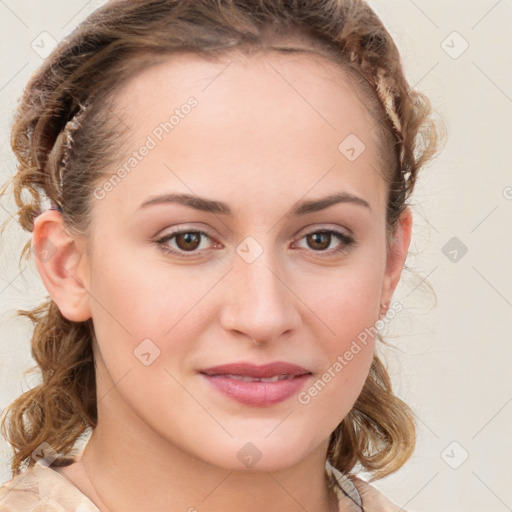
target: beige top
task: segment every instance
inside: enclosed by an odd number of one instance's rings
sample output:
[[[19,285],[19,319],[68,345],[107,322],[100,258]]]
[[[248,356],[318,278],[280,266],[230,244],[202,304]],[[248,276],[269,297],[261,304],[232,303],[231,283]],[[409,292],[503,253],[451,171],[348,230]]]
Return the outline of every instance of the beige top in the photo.
[[[0,489],[0,512],[102,512],[93,502],[65,477],[50,467],[38,463],[4,484]],[[326,471],[332,483],[340,502],[340,512],[345,510],[348,502],[352,504],[350,511],[359,512],[407,512],[390,501],[377,489],[361,479],[354,476],[347,477],[326,461]]]

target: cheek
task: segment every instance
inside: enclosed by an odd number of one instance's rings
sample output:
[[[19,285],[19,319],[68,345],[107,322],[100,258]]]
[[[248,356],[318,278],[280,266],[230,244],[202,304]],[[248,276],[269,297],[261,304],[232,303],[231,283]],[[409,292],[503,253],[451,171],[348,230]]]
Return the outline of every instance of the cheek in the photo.
[[[380,300],[383,278],[380,266],[371,261],[367,264],[363,262],[341,267],[328,274],[318,275],[310,283],[304,283],[301,292],[307,305],[318,318],[320,327],[329,340],[329,349],[331,353],[342,350],[347,343],[375,324],[378,319]]]
[[[153,262],[148,266],[148,257],[144,258],[131,248],[114,250],[112,246],[112,252],[107,250],[97,255],[94,270],[91,274],[90,290],[93,298],[93,315],[107,324],[116,325],[125,332],[146,336],[158,333],[158,318],[170,325],[180,301],[183,297],[179,271],[172,276]],[[167,314],[168,318],[163,317]]]
[[[360,394],[365,383],[373,360],[375,344],[374,330],[370,327],[362,330],[356,329],[348,330],[331,341],[326,348],[327,359],[321,370],[316,374],[310,385],[298,394],[297,398],[299,403],[309,409],[308,414],[316,418],[322,418],[322,422],[329,432],[333,431],[351,410]]]
[[[306,287],[302,289],[303,297],[308,297],[305,301],[313,313],[314,323],[313,335],[324,354],[322,369],[317,375],[315,381],[298,396],[299,403],[312,408],[317,416],[321,415],[333,430],[349,412],[364,386],[373,359],[382,280],[383,276],[377,253],[374,258],[362,258],[336,270],[329,275],[316,276],[314,292],[306,293]]]
[[[303,397],[303,404],[319,396],[317,407],[339,411],[338,424],[348,412],[357,398],[366,380],[373,359],[376,337],[381,288],[383,276],[377,252],[374,252],[375,258],[361,259],[356,263],[339,269],[328,278],[318,279],[314,294],[310,293],[307,303],[316,318],[316,335],[318,344],[323,347],[325,356],[323,370],[312,388],[306,389]]]
[[[105,254],[98,255],[96,264],[90,278],[91,308],[95,331],[103,357],[107,361],[113,372],[121,374],[136,361],[133,354],[143,342],[157,354],[160,350],[158,364],[168,358],[171,352],[174,359],[180,359],[180,353],[190,349],[192,337],[200,327],[200,321],[205,315],[201,314],[209,302],[203,298],[218,280],[218,276],[205,275],[202,279],[197,280],[197,271],[192,267],[179,267],[171,271],[168,266],[153,262],[149,267],[133,251],[129,257],[109,258],[106,250]]]

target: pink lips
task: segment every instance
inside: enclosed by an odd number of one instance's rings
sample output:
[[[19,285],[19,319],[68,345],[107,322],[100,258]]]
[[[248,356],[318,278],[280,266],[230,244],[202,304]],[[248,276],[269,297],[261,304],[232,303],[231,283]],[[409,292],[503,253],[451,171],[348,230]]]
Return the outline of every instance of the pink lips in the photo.
[[[242,363],[227,364],[200,370],[201,374],[219,391],[231,398],[248,405],[257,406],[269,406],[285,400],[299,392],[308,378],[311,376],[311,372],[299,366],[283,362],[276,362],[261,366],[240,362]]]

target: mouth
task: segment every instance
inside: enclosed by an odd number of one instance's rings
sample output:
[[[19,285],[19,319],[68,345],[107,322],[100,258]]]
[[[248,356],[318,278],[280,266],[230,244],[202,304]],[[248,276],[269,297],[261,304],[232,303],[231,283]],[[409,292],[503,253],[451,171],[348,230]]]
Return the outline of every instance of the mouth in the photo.
[[[275,381],[311,373],[310,371],[298,365],[285,362],[278,361],[262,365],[257,365],[245,362],[239,362],[221,365],[200,370],[200,373],[210,376],[214,376],[221,375],[236,378],[263,379],[273,379],[268,382],[275,382]]]
[[[267,382],[267,383],[280,381],[283,380],[288,380],[292,379],[296,377],[296,375],[276,375],[272,377],[252,377],[244,375],[230,374],[216,374],[212,375],[204,374],[214,378],[221,377],[228,378],[244,382]]]
[[[215,389],[228,397],[246,405],[257,406],[269,406],[283,401],[298,393],[312,374],[309,370],[294,364],[282,362],[276,362],[260,366],[248,363],[243,362],[239,363],[229,364],[204,369],[199,372]]]

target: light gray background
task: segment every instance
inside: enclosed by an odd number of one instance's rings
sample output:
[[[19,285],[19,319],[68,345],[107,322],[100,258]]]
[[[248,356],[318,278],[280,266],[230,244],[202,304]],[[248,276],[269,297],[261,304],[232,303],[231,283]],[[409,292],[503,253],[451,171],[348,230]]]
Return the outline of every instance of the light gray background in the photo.
[[[413,457],[400,472],[375,484],[394,501],[412,512],[443,511],[457,512],[470,511],[503,512],[512,509],[512,406],[511,349],[512,291],[512,57],[511,48],[512,0],[369,0],[399,44],[409,81],[430,97],[434,108],[444,117],[450,137],[441,155],[422,173],[414,200],[414,232],[408,264],[418,276],[405,272],[395,296],[405,308],[384,333],[400,350],[385,351],[398,394],[413,406],[419,427],[417,448]],[[2,184],[16,170],[9,144],[9,123],[16,101],[30,76],[43,59],[31,46],[48,44],[50,36],[58,40],[68,34],[78,23],[103,2],[79,0],[0,0],[0,109],[0,180]],[[30,321],[14,318],[14,309],[33,307],[45,298],[45,290],[32,263],[20,275],[17,260],[22,244],[29,237],[12,222],[1,242],[0,273],[0,409],[33,384],[35,378],[21,374],[32,365],[29,349]],[[3,443],[0,450],[0,481],[9,480],[8,447]],[[0,208],[0,222],[14,212],[13,204],[5,201]],[[438,300],[437,305],[421,281],[425,278],[433,286]],[[468,253],[460,251],[463,243]]]

